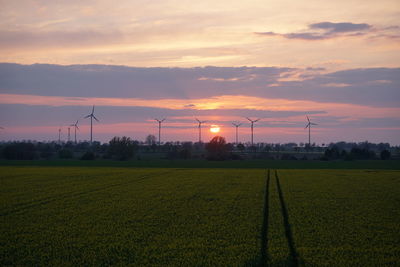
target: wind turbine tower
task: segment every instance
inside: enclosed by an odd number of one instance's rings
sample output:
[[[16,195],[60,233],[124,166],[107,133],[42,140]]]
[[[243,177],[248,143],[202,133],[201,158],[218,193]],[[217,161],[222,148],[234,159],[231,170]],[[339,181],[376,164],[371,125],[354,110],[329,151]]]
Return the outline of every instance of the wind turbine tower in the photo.
[[[311,148],[311,125],[319,125],[315,123],[312,123],[307,115],[306,116],[306,117],[308,121],[307,125],[305,127],[306,130],[308,127],[309,137],[308,135],[309,139],[309,148]]]
[[[253,133],[254,123],[260,120],[260,118],[259,118],[255,120],[249,119],[251,118],[245,117],[250,121],[251,125],[251,144],[253,147]]]
[[[77,144],[76,132],[77,128],[79,130],[78,124],[78,120],[77,119],[76,123],[69,125],[73,127],[74,127],[74,134],[75,140],[75,144]]]
[[[68,127],[68,142],[70,142],[70,127]]]
[[[61,127],[59,127],[58,132],[58,143],[61,144]]]
[[[94,104],[92,110],[91,114],[88,115],[83,118],[88,118],[90,117],[91,128],[90,131],[90,144],[92,144],[93,138],[93,119],[95,119],[98,123],[99,121],[94,115]]]
[[[242,123],[232,123],[236,128],[236,145],[238,145],[238,127],[242,125]]]
[[[199,119],[195,118],[198,123],[199,135],[199,143],[201,143],[201,125],[207,121],[200,121]]]
[[[159,126],[159,130],[158,139],[159,147],[161,144],[161,125],[163,121],[164,123],[165,119],[165,118],[161,120],[159,119],[154,119],[158,122]]]

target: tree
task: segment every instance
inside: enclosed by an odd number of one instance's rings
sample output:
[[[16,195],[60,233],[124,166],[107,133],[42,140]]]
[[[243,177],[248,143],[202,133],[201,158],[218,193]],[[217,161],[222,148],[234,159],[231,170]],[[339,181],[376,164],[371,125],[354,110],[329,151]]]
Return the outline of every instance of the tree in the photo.
[[[237,149],[242,152],[245,150],[245,146],[241,143],[237,145]]]
[[[149,134],[146,138],[145,143],[149,145],[149,146],[157,144],[156,143],[156,137],[153,135]]]
[[[385,149],[386,150],[381,151],[380,153],[380,157],[382,160],[386,160],[390,159],[391,155],[390,151],[389,151]]]
[[[224,137],[219,136],[215,136],[210,142],[206,144],[206,149],[208,153],[207,158],[211,160],[224,160],[228,158],[229,154],[229,150]]]
[[[82,155],[81,160],[94,160],[96,157],[95,153],[91,151],[87,151]]]
[[[59,149],[58,156],[59,154],[59,158],[64,159],[69,159],[73,158],[73,152],[69,149],[64,148],[60,150]]]
[[[123,136],[122,138],[118,137],[114,137],[109,143],[109,151],[108,151],[111,157],[114,157],[120,160],[125,160],[131,158],[134,154],[138,147],[137,142],[132,141],[129,137]]]
[[[13,160],[31,160],[35,158],[36,158],[36,148],[34,144],[33,143],[23,142],[16,142],[14,143],[9,144],[3,149],[3,154],[6,159]]]

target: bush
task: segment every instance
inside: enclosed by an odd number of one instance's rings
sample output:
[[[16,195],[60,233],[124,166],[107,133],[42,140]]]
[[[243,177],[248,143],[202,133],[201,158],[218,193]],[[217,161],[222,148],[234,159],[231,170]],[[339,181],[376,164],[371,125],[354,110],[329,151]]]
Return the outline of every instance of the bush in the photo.
[[[50,151],[46,151],[48,150],[44,151],[41,151],[40,153],[40,157],[45,159],[49,159],[53,157],[54,155],[54,153]]]
[[[373,159],[376,157],[375,152],[372,151],[366,148],[358,148],[354,147],[356,148],[352,148],[350,152],[350,155],[352,159],[362,159],[364,160],[369,159]]]
[[[71,150],[67,149],[62,149],[58,152],[59,158],[64,159],[69,159],[73,158],[73,152]]]
[[[82,156],[81,159],[82,160],[93,160],[95,159],[95,155],[94,152],[90,151],[85,152]]]
[[[386,150],[381,151],[380,154],[380,158],[383,160],[387,160],[391,158],[391,154],[390,151],[389,151],[385,149]]]
[[[293,156],[295,155],[291,155],[286,153],[281,156],[281,160],[297,160],[297,157]]]
[[[10,160],[32,160],[37,157],[36,152],[36,150],[34,144],[30,143],[13,143],[6,146],[3,151],[4,158]]]

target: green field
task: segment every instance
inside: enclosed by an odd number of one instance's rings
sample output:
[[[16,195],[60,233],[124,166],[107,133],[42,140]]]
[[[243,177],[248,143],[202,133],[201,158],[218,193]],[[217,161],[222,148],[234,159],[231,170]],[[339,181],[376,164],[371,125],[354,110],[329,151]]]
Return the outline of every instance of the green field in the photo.
[[[257,266],[268,264],[272,266],[304,265],[309,266],[371,266],[400,264],[399,228],[400,216],[400,170],[278,170],[275,177],[275,170],[259,169],[124,168],[86,167],[30,167],[2,166],[0,170],[1,195],[0,214],[0,265],[71,266],[81,265],[188,266]]]

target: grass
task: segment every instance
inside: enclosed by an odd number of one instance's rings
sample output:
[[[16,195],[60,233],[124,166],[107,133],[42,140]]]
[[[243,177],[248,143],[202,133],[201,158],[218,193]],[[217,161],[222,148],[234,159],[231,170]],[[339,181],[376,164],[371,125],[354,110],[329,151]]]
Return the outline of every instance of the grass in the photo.
[[[265,264],[272,266],[297,266],[292,254],[298,255],[298,265],[315,266],[363,266],[400,265],[400,254],[398,224],[400,220],[400,170],[327,170],[281,169],[277,171],[279,181],[272,170],[267,184],[267,169],[178,168],[62,167],[26,167],[4,166],[0,168],[0,236],[0,265],[58,265],[74,266],[79,265],[186,266],[258,266]]]

